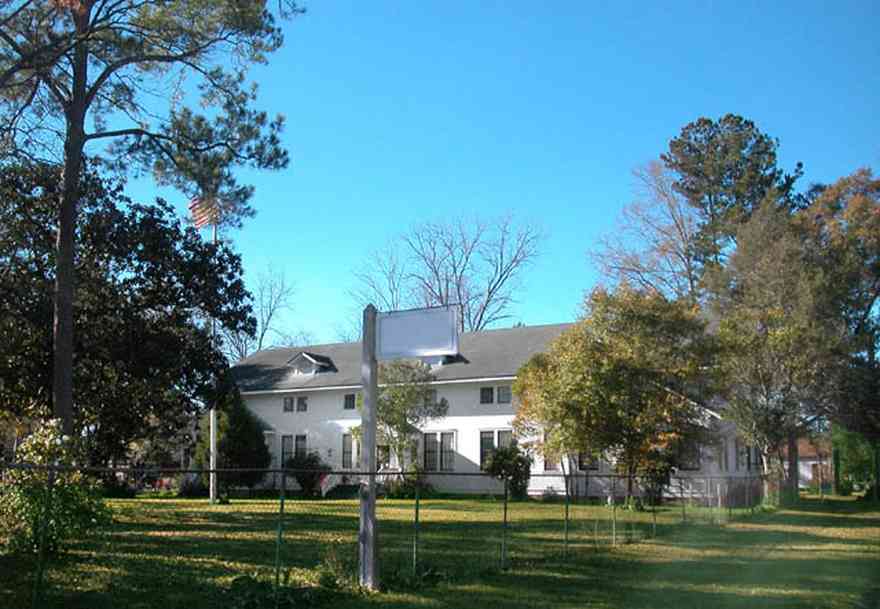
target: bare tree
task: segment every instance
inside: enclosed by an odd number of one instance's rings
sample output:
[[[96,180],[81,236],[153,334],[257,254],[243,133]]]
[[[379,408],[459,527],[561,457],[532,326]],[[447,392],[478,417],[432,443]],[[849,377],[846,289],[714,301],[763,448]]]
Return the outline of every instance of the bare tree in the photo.
[[[397,243],[391,241],[383,248],[372,252],[361,269],[353,272],[357,282],[357,286],[349,292],[351,296],[357,303],[367,304],[371,303],[381,310],[387,311],[400,309],[407,305],[409,297],[407,284],[408,274],[406,262],[400,252]],[[349,333],[346,328],[345,333]]]
[[[516,225],[511,217],[507,216],[490,222],[461,220],[446,223],[430,222],[414,226],[397,240],[372,255],[367,265],[355,273],[357,288],[351,291],[352,298],[360,305],[372,302],[385,311],[420,306],[462,305],[461,330],[478,331],[511,317],[509,312],[520,284],[522,272],[537,256],[541,232],[531,225]]]
[[[284,274],[271,267],[258,276],[253,297],[253,305],[257,323],[257,331],[253,336],[243,332],[224,332],[222,337],[224,353],[230,362],[237,362],[260,350],[279,347],[306,345],[312,337],[304,331],[286,332],[279,327],[279,316],[293,308],[294,287],[287,279]]]
[[[698,233],[697,214],[673,188],[674,176],[658,161],[653,161],[632,171],[636,182],[636,200],[624,208],[616,230],[602,238],[599,243],[588,255],[605,279],[613,285],[625,283],[637,288],[654,290],[670,298],[682,298],[696,303],[699,299],[699,267],[696,257],[695,243]]]

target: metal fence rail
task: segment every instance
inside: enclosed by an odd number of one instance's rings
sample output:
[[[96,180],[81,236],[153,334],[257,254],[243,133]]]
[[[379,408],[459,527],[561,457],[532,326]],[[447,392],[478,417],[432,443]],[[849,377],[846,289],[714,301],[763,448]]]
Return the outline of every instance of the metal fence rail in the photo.
[[[607,550],[621,544],[646,542],[686,523],[721,525],[750,513],[762,501],[760,477],[672,477],[654,497],[645,479],[583,472],[567,476],[557,473],[532,474],[532,487],[546,490],[527,499],[513,500],[505,483],[482,473],[431,473],[428,481],[447,476],[448,486],[462,485],[476,492],[460,495],[432,491],[423,479],[407,486],[412,494],[381,493],[377,508],[380,570],[385,578],[414,577],[429,571],[456,578],[553,557],[566,557]],[[179,497],[195,489],[194,480],[208,471],[153,467],[121,468],[62,468],[21,464],[0,464],[0,501],[11,470],[35,471],[47,504],[42,518],[50,518],[56,475],[76,470],[107,488],[114,521],[107,531],[91,539],[73,540],[66,562],[82,557],[102,565],[126,564],[133,569],[143,561],[171,555],[189,559],[174,577],[208,578],[225,581],[258,568],[270,574],[276,588],[288,577],[306,579],[328,564],[337,570],[356,572],[359,510],[356,487],[372,476],[390,492],[401,473],[348,471],[320,472],[325,481],[333,475],[334,488],[320,487],[323,497],[304,497],[295,479],[307,471],[284,469],[216,469],[220,481],[244,472],[262,472],[262,484],[252,489],[227,485],[225,490],[231,504],[212,504],[204,498]],[[49,573],[55,560],[41,547],[33,559],[15,563],[28,566],[5,576],[13,589],[31,588],[33,607],[51,590]],[[0,554],[5,537],[0,531]]]

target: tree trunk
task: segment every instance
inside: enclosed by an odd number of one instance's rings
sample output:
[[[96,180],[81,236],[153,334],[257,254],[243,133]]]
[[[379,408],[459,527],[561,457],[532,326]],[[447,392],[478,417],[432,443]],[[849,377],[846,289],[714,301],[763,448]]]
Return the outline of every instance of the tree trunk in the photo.
[[[73,375],[74,353],[74,321],[73,306],[75,287],[75,235],[78,199],[85,141],[84,127],[86,114],[88,54],[87,42],[83,38],[74,46],[73,78],[69,105],[65,108],[66,120],[66,137],[64,149],[63,191],[60,204],[58,232],[56,239],[56,278],[54,300],[53,355],[53,411],[55,416],[61,420],[63,433],[73,435]],[[89,29],[90,12],[87,5],[75,14],[77,32],[83,34]]]
[[[836,447],[832,447],[833,489],[833,495],[840,495],[840,450]]]
[[[876,439],[874,445],[874,474],[873,495],[873,499],[876,503],[880,498],[880,439]]]
[[[789,499],[792,503],[797,501],[799,494],[799,465],[798,442],[798,435],[794,432],[790,432],[788,438],[788,478],[787,482]]]
[[[771,488],[770,487],[770,482],[771,462],[769,455],[766,451],[762,450],[761,455],[763,469],[762,476],[763,498],[762,503],[766,503],[769,501]]]
[[[56,242],[57,249],[53,341],[54,352],[53,369],[53,408],[55,416],[61,420],[64,434],[73,434],[73,320],[75,233],[79,179],[82,165],[82,144],[75,141],[71,134],[65,147],[66,153],[63,181],[64,184],[59,216],[59,224]]]

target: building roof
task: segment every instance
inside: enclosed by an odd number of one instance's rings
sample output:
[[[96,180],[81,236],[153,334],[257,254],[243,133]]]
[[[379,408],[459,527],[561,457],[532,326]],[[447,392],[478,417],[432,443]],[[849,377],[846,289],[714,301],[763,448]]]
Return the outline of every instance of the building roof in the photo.
[[[359,386],[361,382],[361,343],[356,342],[263,350],[239,362],[232,369],[234,379],[242,392],[322,389],[337,387]],[[460,337],[460,357],[433,369],[438,382],[513,377],[521,366],[533,355],[547,349],[548,344],[572,324],[553,324],[463,333]],[[314,359],[328,360],[333,368],[311,375],[295,374],[288,362],[301,353],[306,353]]]

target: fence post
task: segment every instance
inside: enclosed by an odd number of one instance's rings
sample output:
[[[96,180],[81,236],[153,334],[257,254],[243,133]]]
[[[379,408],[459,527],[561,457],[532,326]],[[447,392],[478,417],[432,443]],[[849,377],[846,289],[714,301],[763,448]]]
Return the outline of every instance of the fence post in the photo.
[[[716,524],[720,524],[720,514],[719,516],[715,503],[713,489],[712,479],[708,477],[706,478],[707,496],[707,504],[712,522]],[[716,492],[718,491],[717,484],[714,490]]]
[[[506,564],[507,546],[508,509],[508,481],[506,477],[504,481],[503,516],[502,540],[501,545],[501,569],[504,569]]]
[[[617,479],[616,476],[612,478],[612,546],[616,548],[616,526],[617,522],[616,515],[616,510],[617,506],[616,501],[616,483]]]
[[[652,538],[656,538],[657,516],[657,501],[655,500],[652,506],[652,521],[653,519],[652,528]]]
[[[684,489],[683,480],[681,477],[678,479],[680,491],[680,497],[682,508],[682,522],[685,523],[687,522],[686,510],[686,506],[684,494]]]
[[[730,479],[726,477],[725,482],[725,499],[727,506],[728,518],[728,522],[732,522],[733,518],[732,499],[730,484]]]
[[[746,504],[751,514],[753,514],[751,502],[751,478],[747,476],[746,481]]]
[[[281,561],[281,550],[283,538],[283,521],[285,502],[286,474],[283,470],[281,480],[282,482],[279,495],[279,516],[277,528],[276,550],[275,563],[275,588],[276,604],[277,604],[280,581]]]
[[[569,511],[570,507],[569,498],[569,485],[566,483],[565,506],[564,531],[564,542],[563,555],[566,559],[568,551],[569,531]]]
[[[41,527],[39,533],[39,549],[37,571],[35,578],[32,602],[33,609],[36,609],[41,606],[42,590],[46,559],[46,542],[47,532],[51,511],[51,507],[55,474],[54,469],[49,469],[48,474],[46,499],[42,516]]]
[[[415,503],[414,524],[413,547],[413,555],[412,559],[413,565],[413,577],[417,576],[418,562],[419,532],[419,520],[420,498],[420,484],[417,479],[415,491]]]

